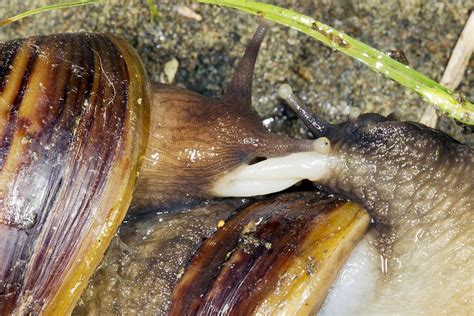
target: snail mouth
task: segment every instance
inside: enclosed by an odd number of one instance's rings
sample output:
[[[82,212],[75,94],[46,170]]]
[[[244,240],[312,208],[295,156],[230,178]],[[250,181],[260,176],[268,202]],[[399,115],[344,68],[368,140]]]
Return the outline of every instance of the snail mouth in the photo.
[[[216,181],[211,191],[213,195],[222,197],[226,196],[243,197],[268,194],[284,190],[303,180],[307,180],[318,182],[327,179],[332,173],[333,168],[340,163],[340,158],[330,154],[330,143],[325,136],[316,140],[313,144],[313,151],[295,153],[284,156],[271,158],[252,164],[244,164],[225,174]]]

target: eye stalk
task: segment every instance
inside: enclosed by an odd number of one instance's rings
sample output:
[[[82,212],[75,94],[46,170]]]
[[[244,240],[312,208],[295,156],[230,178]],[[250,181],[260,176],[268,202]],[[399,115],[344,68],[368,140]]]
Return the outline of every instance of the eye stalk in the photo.
[[[282,84],[279,89],[279,94],[297,114],[311,132],[316,138],[319,137],[326,136],[331,128],[331,124],[325,121],[318,117],[307,108],[298,98],[293,92],[291,86],[287,84]]]

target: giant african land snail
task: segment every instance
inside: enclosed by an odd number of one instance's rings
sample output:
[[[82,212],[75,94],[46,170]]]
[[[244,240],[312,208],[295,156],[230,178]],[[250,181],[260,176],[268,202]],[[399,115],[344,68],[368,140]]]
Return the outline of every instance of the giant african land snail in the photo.
[[[111,35],[81,34],[66,34],[36,37],[9,42],[1,45],[0,57],[2,66],[0,74],[1,89],[0,206],[0,248],[4,255],[0,263],[0,292],[2,311],[69,311],[101,257],[128,208],[134,191],[134,205],[173,205],[211,196],[212,183],[223,173],[255,158],[282,155],[290,152],[311,150],[312,140],[293,141],[274,135],[265,130],[250,106],[251,77],[258,48],[267,28],[262,26],[253,40],[226,96],[221,100],[213,100],[180,88],[148,83],[139,59],[131,47],[121,39]]]
[[[251,79],[258,50],[267,28],[263,23],[248,47],[226,95],[221,100],[213,100],[179,88],[148,83],[137,54],[122,40],[110,35],[80,34],[53,35],[9,42],[1,46],[0,97],[1,146],[0,156],[0,248],[4,255],[0,263],[0,301],[3,312],[70,311],[106,248],[132,200],[136,208],[152,204],[172,205],[215,196],[244,196],[279,191],[307,177],[366,205],[376,219],[393,227],[409,229],[418,216],[425,213],[439,220],[455,200],[461,206],[455,212],[465,214],[472,206],[472,150],[435,131],[369,114],[334,128],[313,118],[318,125],[315,130],[325,137],[316,141],[287,139],[266,132],[250,106]],[[441,210],[429,212],[440,205],[418,207],[431,196],[446,197]],[[410,180],[420,196],[412,196],[413,189],[402,187],[396,197],[391,190]],[[416,178],[425,168],[433,181],[426,184]],[[401,214],[407,203],[414,203],[417,212]],[[426,156],[426,144],[438,155],[433,160]],[[451,186],[437,184],[451,178]],[[267,160],[248,165],[257,157]],[[375,179],[380,175],[382,185]]]

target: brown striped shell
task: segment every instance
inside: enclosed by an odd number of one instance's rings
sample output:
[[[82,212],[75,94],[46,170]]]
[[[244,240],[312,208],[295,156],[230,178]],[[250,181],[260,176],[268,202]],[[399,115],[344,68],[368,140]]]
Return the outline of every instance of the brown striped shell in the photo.
[[[138,168],[139,160],[145,145],[144,130],[149,119],[146,107],[148,101],[148,88],[142,65],[133,49],[121,39],[111,35],[83,34],[62,34],[15,40],[0,45],[0,254],[0,314],[53,312],[61,314],[69,312],[103,254],[129,206]]]
[[[313,192],[294,192],[268,197],[256,202],[240,210],[227,219],[224,226],[208,239],[204,241],[188,263],[185,271],[179,278],[172,294],[169,315],[312,315],[320,308],[339,270],[354,247],[367,230],[371,218],[360,206],[325,193]]]

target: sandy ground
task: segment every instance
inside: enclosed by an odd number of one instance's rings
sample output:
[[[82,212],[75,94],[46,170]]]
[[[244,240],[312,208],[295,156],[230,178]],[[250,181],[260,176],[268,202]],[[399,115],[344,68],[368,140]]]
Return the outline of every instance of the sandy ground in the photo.
[[[5,41],[18,37],[61,32],[113,32],[126,38],[138,51],[152,80],[159,80],[165,63],[175,58],[180,62],[175,83],[206,95],[218,96],[223,93],[247,41],[255,29],[259,18],[228,9],[186,1],[166,0],[155,1],[161,17],[152,20],[146,1],[126,1],[116,0],[97,5],[68,9],[41,14],[0,29],[0,41]],[[364,112],[375,111],[386,115],[396,110],[405,120],[418,120],[426,103],[416,94],[372,71],[362,64],[330,49],[302,34],[284,27],[275,25],[263,46],[256,69],[254,87],[254,105],[271,130],[304,138],[305,129],[276,93],[279,85],[286,82],[290,83],[299,96],[312,107],[315,112],[334,122],[344,121],[351,107],[356,106]],[[470,9],[474,8],[474,1],[432,1],[410,0],[388,1],[381,6],[379,1],[352,1],[348,0],[330,1],[289,0],[285,1],[266,1],[302,12],[339,29],[383,51],[395,49],[404,51],[410,63],[414,68],[436,80],[440,79],[451,52],[466,20]],[[7,17],[31,8],[54,2],[37,0],[19,1],[0,2],[0,17]],[[474,99],[474,61],[472,57],[467,72],[458,90],[470,100]],[[474,136],[463,137],[459,133],[459,129],[447,119],[442,119],[440,128],[453,134],[463,141],[474,145]],[[177,5],[183,5],[193,9],[200,16],[201,20],[184,16],[178,12]]]

